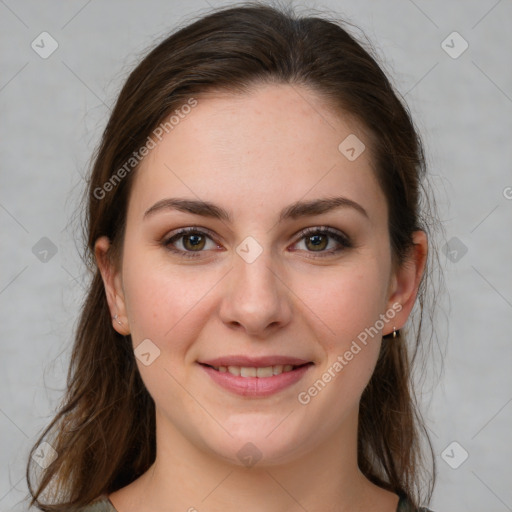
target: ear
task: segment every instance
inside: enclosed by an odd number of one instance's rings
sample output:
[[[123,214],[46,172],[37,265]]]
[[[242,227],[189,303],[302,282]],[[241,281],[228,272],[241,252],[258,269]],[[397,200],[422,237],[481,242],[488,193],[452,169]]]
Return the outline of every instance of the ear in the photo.
[[[128,319],[126,313],[126,306],[120,270],[114,264],[109,256],[108,252],[111,244],[108,237],[102,236],[96,240],[94,248],[96,262],[101,274],[109,307],[113,328],[119,333],[123,335],[130,334]]]
[[[393,327],[400,329],[405,323],[414,305],[427,260],[428,248],[427,234],[423,231],[414,231],[412,237],[413,241],[413,245],[407,258],[400,267],[393,272],[389,285],[387,310],[391,309],[394,304],[400,304],[401,308],[394,318],[391,327],[386,334],[393,332]]]

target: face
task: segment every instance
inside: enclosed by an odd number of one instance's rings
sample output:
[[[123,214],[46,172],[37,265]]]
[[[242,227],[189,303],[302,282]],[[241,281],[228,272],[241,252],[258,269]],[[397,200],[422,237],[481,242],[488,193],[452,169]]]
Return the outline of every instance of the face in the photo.
[[[354,436],[360,397],[375,367],[382,336],[403,325],[414,302],[420,267],[394,272],[392,267],[386,202],[372,168],[369,144],[360,126],[326,106],[312,91],[287,85],[261,86],[244,95],[229,94],[198,98],[198,105],[151,151],[137,171],[130,196],[121,266],[116,270],[101,262],[109,241],[100,238],[96,250],[112,314],[119,317],[112,325],[120,332],[131,335],[141,376],[157,407],[157,428],[233,463],[243,464],[243,449],[269,465],[292,460],[331,439]],[[354,160],[337,148],[350,134],[366,143],[366,149]]]

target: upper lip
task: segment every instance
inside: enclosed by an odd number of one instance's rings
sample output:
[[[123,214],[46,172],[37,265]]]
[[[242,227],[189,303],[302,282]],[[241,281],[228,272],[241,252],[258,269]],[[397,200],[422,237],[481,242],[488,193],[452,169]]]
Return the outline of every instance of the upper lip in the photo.
[[[278,365],[286,365],[299,366],[312,362],[310,361],[294,357],[280,355],[257,357],[251,357],[243,355],[233,355],[231,356],[224,356],[206,360],[198,361],[199,363],[217,367],[224,366],[256,367],[266,367]]]

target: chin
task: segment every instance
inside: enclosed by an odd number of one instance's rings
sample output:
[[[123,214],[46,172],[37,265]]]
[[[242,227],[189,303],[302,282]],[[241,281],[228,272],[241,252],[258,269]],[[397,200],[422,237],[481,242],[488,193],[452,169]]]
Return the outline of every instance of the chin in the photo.
[[[231,464],[246,468],[254,467],[261,468],[267,466],[276,466],[291,462],[307,451],[306,440],[311,440],[312,435],[292,435],[294,425],[288,424],[286,426],[278,424],[284,419],[281,415],[278,420],[274,422],[272,427],[268,429],[268,418],[261,422],[248,420],[245,426],[240,422],[236,433],[226,425],[226,429],[232,436],[224,433],[214,440],[211,435],[204,439],[204,443],[212,454]]]

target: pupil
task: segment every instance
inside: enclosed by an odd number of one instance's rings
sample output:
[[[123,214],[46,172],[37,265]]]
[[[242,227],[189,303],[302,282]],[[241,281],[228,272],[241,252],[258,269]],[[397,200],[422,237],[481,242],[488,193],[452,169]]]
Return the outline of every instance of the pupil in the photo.
[[[188,235],[186,238],[187,242],[188,240],[188,245],[194,248],[200,247],[201,243],[201,240],[202,236],[200,235],[195,234],[191,235]]]
[[[309,241],[311,242],[313,246],[317,248],[325,245],[325,240],[322,240],[322,237],[324,237],[324,235],[313,235],[309,237]]]

